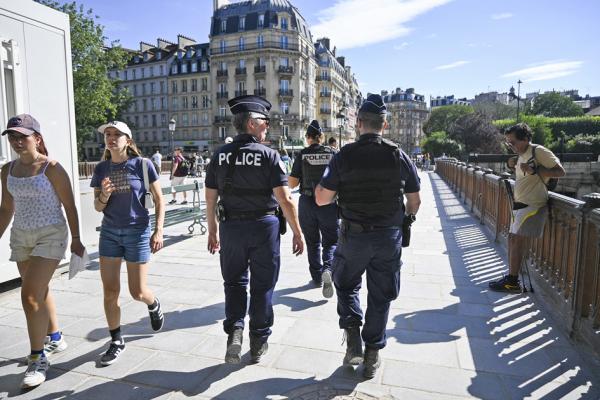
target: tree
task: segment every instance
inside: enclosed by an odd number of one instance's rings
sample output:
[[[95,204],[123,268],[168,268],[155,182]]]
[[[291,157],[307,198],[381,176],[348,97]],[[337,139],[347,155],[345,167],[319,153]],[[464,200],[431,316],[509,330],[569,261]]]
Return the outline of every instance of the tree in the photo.
[[[430,134],[422,143],[423,152],[429,153],[435,157],[439,157],[445,154],[450,157],[460,158],[462,151],[462,146],[454,140],[448,138],[446,132],[438,131]]]
[[[472,113],[463,116],[453,124],[448,136],[460,143],[464,144],[464,149],[467,154],[475,153],[492,154],[498,154],[502,153],[502,145],[503,137],[499,129],[492,124],[490,120],[480,113]]]
[[[514,118],[516,115],[516,105],[509,105],[498,102],[481,102],[473,105],[473,109],[478,112],[484,115],[491,120],[497,120],[501,119]]]
[[[461,105],[450,105],[448,106],[442,106],[433,109],[430,116],[423,126],[423,129],[426,135],[430,135],[433,132],[443,131],[448,132],[453,124],[460,118],[474,112],[473,108],[471,106]]]
[[[96,128],[107,121],[119,118],[122,112],[127,109],[131,101],[131,97],[125,89],[119,87],[119,81],[110,79],[107,73],[113,69],[123,69],[126,65],[128,55],[126,51],[119,46],[117,42],[112,42],[110,48],[106,48],[104,44],[106,38],[103,33],[104,27],[96,23],[97,18],[91,9],[84,11],[83,5],[78,5],[74,2],[62,4],[53,0],[35,0],[39,3],[68,14],[70,21],[71,49],[77,141],[80,157],[83,149],[82,143],[92,138]]]
[[[556,92],[552,92],[539,95],[535,98],[529,112],[534,115],[542,115],[548,117],[559,117],[580,116],[584,114],[583,109],[576,104],[568,97],[562,95]]]

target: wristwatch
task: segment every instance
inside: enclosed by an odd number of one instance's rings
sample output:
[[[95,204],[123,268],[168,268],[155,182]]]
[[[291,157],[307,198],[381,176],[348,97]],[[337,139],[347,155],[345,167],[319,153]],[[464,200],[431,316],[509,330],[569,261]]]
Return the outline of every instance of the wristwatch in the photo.
[[[411,224],[415,222],[416,220],[416,215],[414,214],[407,214],[406,213],[405,218],[409,220]]]

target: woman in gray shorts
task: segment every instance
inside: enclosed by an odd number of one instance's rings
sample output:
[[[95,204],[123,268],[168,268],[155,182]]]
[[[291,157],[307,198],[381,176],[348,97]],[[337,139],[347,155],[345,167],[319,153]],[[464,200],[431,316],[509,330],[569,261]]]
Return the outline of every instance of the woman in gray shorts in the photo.
[[[69,176],[58,162],[49,159],[38,121],[30,115],[22,114],[10,119],[3,135],[8,135],[9,142],[18,158],[2,167],[1,175],[2,189],[2,201],[0,207],[0,237],[3,235],[13,217],[10,240],[11,255],[10,260],[16,262],[22,279],[21,298],[26,317],[31,350],[22,384],[24,388],[34,387],[44,382],[49,364],[45,354],[65,350],[67,345],[59,331],[54,301],[49,289],[49,282],[60,260],[64,259],[68,238],[68,230],[62,210],[63,205],[71,233],[71,251],[82,256],[85,248],[80,242],[78,216]]]

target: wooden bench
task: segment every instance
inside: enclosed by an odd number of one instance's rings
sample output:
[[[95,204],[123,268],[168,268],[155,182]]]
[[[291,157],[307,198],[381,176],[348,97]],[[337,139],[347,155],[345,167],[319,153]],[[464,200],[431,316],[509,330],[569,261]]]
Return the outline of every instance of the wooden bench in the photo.
[[[189,233],[193,234],[197,223],[200,227],[200,231],[202,235],[206,234],[207,228],[204,223],[206,220],[206,207],[205,202],[200,199],[200,189],[203,188],[203,183],[195,180],[193,183],[175,186],[163,187],[162,192],[163,196],[174,193],[187,192],[192,191],[192,197],[191,205],[174,209],[166,209],[165,214],[164,227],[167,227],[191,220],[192,222],[187,228]],[[155,214],[150,214],[150,226],[155,226]],[[100,231],[101,227],[97,227],[95,231]],[[167,203],[165,200],[165,207],[167,207]]]

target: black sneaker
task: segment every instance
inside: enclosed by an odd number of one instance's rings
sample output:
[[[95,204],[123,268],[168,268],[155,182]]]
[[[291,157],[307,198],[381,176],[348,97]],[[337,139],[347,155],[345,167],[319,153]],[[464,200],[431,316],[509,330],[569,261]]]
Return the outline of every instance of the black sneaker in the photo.
[[[256,363],[260,362],[262,356],[266,354],[268,350],[268,345],[267,341],[263,342],[259,339],[251,336],[250,339],[250,347],[251,363]]]
[[[352,365],[359,365],[363,358],[362,340],[360,334],[360,327],[354,327],[352,328],[348,328],[344,330],[344,339],[347,343],[347,347],[346,354],[343,361],[343,365],[347,366]]]
[[[162,328],[164,324],[164,316],[161,309],[161,305],[159,300],[156,296],[155,299],[157,304],[155,308],[151,309],[149,309],[149,313],[152,329],[155,331],[160,331]]]
[[[125,348],[125,345],[123,341],[119,342],[111,342],[108,349],[105,354],[101,357],[100,362],[104,367],[110,365],[116,361]]]
[[[379,350],[374,348],[370,348],[366,347],[364,355],[364,367],[363,374],[364,378],[368,379],[372,379],[375,375],[377,370],[381,364],[381,360],[378,354]]]
[[[176,199],[174,199],[170,201],[169,200],[168,204],[171,205],[176,203],[177,202]]]
[[[241,350],[243,338],[243,328],[235,328],[233,332],[229,334],[227,342],[227,348],[224,362],[234,364],[240,363],[241,359]]]
[[[518,278],[516,279],[508,275],[504,275],[501,279],[493,282],[489,282],[489,288],[494,291],[502,292],[517,293],[521,293],[522,289]]]

